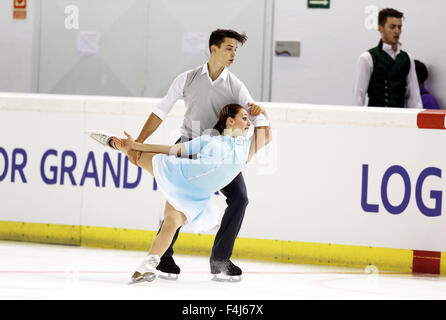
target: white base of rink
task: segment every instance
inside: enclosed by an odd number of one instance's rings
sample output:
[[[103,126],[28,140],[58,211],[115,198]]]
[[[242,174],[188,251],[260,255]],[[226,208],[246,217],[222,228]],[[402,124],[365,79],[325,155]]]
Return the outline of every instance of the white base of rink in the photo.
[[[225,283],[210,281],[209,264],[207,257],[175,255],[175,259],[183,270],[177,282],[158,279],[151,283],[127,284],[134,270],[145,256],[145,252],[102,249],[4,241],[0,241],[0,299],[88,299],[137,299],[156,300],[160,299],[175,300],[277,300],[340,299],[446,299],[446,277],[405,274],[366,272],[356,269],[275,263],[266,263],[233,259],[243,270],[242,282],[237,283]]]

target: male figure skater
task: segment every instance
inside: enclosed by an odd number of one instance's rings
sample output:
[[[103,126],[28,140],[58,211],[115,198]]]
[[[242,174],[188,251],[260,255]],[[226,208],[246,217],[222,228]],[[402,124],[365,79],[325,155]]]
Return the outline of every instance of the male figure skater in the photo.
[[[405,51],[401,50],[401,45],[399,41],[402,29],[402,25],[403,13],[393,9],[388,8],[380,11],[378,18],[378,29],[381,34],[381,39],[377,47],[371,49],[361,55],[359,59],[354,88],[353,105],[364,106],[366,93],[369,98],[368,106],[383,107],[395,107],[422,108],[422,103],[420,95],[414,61]]]
[[[174,80],[165,96],[149,116],[136,141],[142,143],[158,128],[178,99],[184,99],[186,110],[181,130],[182,137],[176,143],[185,142],[201,135],[203,131],[212,129],[218,119],[218,115],[224,106],[233,103],[242,105],[248,110],[254,105],[253,100],[244,84],[227,69],[235,60],[238,43],[243,44],[247,39],[246,35],[230,30],[219,29],[212,32],[209,39],[210,58],[205,64],[181,74]],[[241,226],[248,202],[247,189],[241,172],[234,180],[220,191],[226,198],[227,207],[223,216],[220,227],[215,238],[210,259],[211,274],[222,274],[232,277],[242,275],[242,270],[230,261],[235,241]],[[180,274],[180,269],[173,260],[173,246],[177,238],[180,229],[178,228],[170,246],[161,258],[157,269],[162,272],[170,274]],[[262,114],[251,119],[251,121],[255,127],[268,127],[268,121]]]

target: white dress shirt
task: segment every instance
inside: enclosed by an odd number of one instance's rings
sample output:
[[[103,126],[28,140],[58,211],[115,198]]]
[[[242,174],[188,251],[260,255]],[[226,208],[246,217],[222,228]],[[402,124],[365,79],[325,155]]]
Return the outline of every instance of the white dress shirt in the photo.
[[[153,111],[154,114],[158,116],[161,120],[165,119],[167,115],[178,100],[183,98],[183,93],[188,74],[194,70],[188,70],[175,78],[167,93]],[[250,107],[247,103],[254,101],[250,95],[248,90],[242,82],[238,98],[238,103],[249,111]],[[213,86],[219,82],[225,82],[230,72],[226,67],[224,69],[216,80],[214,81],[210,78],[208,70],[207,63],[202,66],[201,76],[205,75]],[[250,116],[250,120],[255,127],[264,126],[268,126],[268,121],[264,115],[262,114],[254,117]]]
[[[360,106],[365,106],[365,102],[371,76],[373,72],[373,60],[370,52],[366,51],[359,58],[355,80],[353,98],[353,105]],[[407,88],[405,98],[405,105],[409,108],[423,108],[418,81],[416,73],[414,60],[409,55],[410,61],[410,69],[407,78]],[[387,53],[391,58],[395,60],[397,55],[401,52],[400,45],[399,44],[396,52],[393,50],[391,45],[383,43],[383,51]]]

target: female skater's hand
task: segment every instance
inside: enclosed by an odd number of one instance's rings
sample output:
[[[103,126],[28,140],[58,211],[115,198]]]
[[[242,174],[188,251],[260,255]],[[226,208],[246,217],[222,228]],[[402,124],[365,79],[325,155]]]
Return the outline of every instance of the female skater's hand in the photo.
[[[126,139],[122,139],[115,137],[113,137],[113,141],[114,141],[116,147],[121,151],[125,153],[127,153],[131,150],[132,150],[134,145],[134,141],[131,135],[124,131],[124,133],[127,137]]]
[[[264,114],[265,112],[264,108],[261,107],[253,103],[249,103],[247,104],[251,107],[250,110],[250,115],[253,116],[257,116],[262,113]]]

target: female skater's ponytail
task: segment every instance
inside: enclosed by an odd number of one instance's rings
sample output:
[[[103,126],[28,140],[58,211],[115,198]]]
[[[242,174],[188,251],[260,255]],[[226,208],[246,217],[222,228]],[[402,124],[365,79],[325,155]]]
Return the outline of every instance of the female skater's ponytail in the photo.
[[[228,117],[235,118],[235,117],[242,107],[241,105],[237,104],[228,104],[220,111],[219,118],[213,129],[218,131],[221,135],[226,128],[226,122],[228,118]]]

